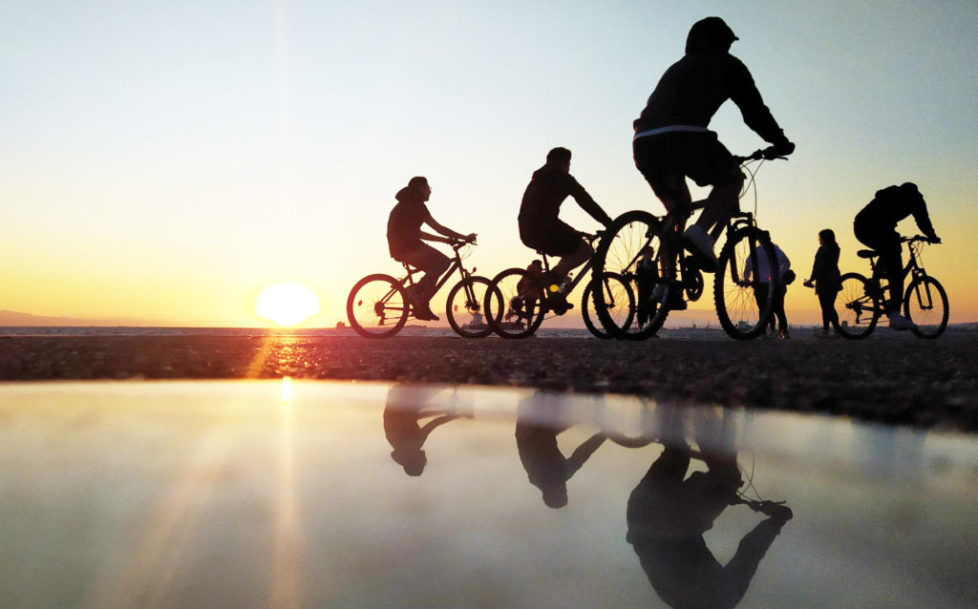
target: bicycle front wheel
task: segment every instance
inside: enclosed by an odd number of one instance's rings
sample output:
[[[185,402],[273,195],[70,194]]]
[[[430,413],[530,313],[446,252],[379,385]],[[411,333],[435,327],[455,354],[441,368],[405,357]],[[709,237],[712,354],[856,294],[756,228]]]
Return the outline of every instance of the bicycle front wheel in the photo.
[[[592,283],[598,278],[614,275],[619,277],[632,288],[632,293],[635,300],[635,314],[624,320],[615,319],[614,309],[607,300],[609,293],[604,290],[593,290],[594,311],[605,330],[614,338],[638,340],[649,338],[662,327],[668,314],[668,291],[672,287],[665,278],[671,276],[668,251],[663,248],[659,233],[661,226],[660,220],[648,212],[637,210],[625,213],[614,220],[602,238],[595,253]]]
[[[839,319],[837,330],[846,339],[859,340],[868,337],[874,330],[878,322],[882,309],[880,301],[870,290],[868,280],[863,276],[857,273],[846,273],[840,277],[840,290],[836,297],[835,304]]]
[[[493,332],[503,338],[516,339],[529,337],[534,333],[543,321],[544,313],[544,293],[536,278],[528,274],[525,269],[512,268],[502,271],[493,278],[485,299],[486,320]]]
[[[746,340],[755,338],[763,333],[773,313],[777,290],[782,289],[779,279],[774,272],[771,277],[761,277],[758,268],[758,252],[763,252],[769,262],[769,268],[777,269],[777,260],[770,238],[763,238],[762,231],[754,226],[730,234],[719,256],[719,267],[714,280],[714,299],[719,322],[727,334],[736,340]]]
[[[614,323],[616,328],[620,329],[629,327],[634,317],[635,311],[635,298],[629,285],[621,275],[606,272],[599,280],[589,282],[584,291],[582,302],[582,315],[585,325],[594,336],[601,339],[609,339],[613,337],[606,329],[596,313],[596,307],[603,306],[608,308],[607,315]],[[600,286],[599,291],[603,292],[600,306],[595,297],[596,286]]]
[[[935,279],[929,276],[921,276],[910,283],[904,296],[904,314],[912,323],[911,331],[919,338],[934,339],[941,335],[947,327],[949,316],[949,307],[947,295],[942,285]]]
[[[362,336],[369,338],[386,338],[394,335],[402,329],[407,321],[410,307],[406,292],[400,282],[393,277],[383,274],[373,274],[365,277],[356,283],[348,296],[347,311],[349,321],[354,330]]]
[[[490,290],[491,283],[489,279],[479,276],[471,276],[455,284],[448,295],[446,305],[446,314],[450,325],[456,333],[467,338],[483,338],[492,333],[492,329],[485,317],[484,303]]]

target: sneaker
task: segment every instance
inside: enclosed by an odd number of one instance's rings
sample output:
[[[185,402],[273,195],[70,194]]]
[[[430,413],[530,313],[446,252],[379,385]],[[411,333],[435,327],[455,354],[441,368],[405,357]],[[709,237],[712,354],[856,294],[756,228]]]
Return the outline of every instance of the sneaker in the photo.
[[[568,302],[564,294],[558,292],[554,293],[551,293],[546,302],[549,309],[558,315],[562,315],[573,308],[573,304]]]
[[[778,334],[778,338],[781,339],[788,339],[790,338],[789,333],[787,329],[782,329]]]
[[[902,315],[895,311],[889,313],[889,328],[900,331],[903,331],[911,329],[913,325],[911,321]]]
[[[718,268],[719,264],[714,252],[714,244],[712,238],[707,234],[703,228],[698,225],[693,225],[686,229],[683,235],[684,244],[685,248],[695,256],[700,267],[706,272],[715,273]]]
[[[670,310],[686,310],[688,307],[681,290],[677,285],[670,292],[667,305]]]
[[[414,315],[417,319],[427,321],[437,321],[440,319],[431,310],[428,302],[423,300],[415,304],[413,308]]]

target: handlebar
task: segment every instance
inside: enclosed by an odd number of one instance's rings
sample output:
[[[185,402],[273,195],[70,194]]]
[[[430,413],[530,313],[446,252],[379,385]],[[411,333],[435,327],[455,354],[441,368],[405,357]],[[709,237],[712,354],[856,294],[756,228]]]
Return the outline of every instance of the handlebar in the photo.
[[[932,239],[928,237],[921,235],[915,235],[911,237],[901,237],[901,243],[925,242],[931,244],[939,244],[942,242],[940,238]]]
[[[787,155],[781,153],[777,146],[771,146],[766,148],[757,150],[746,156],[736,156],[732,157],[739,163],[744,163],[749,161],[764,160],[774,160],[778,159],[783,160],[787,160]]]

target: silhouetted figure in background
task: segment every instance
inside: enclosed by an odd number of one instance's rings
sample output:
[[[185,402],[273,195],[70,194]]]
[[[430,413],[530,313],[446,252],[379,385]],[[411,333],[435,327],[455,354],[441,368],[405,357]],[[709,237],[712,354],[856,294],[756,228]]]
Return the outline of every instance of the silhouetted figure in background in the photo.
[[[575,229],[557,218],[563,201],[571,195],[581,208],[606,228],[612,220],[570,173],[571,151],[565,148],[557,147],[548,152],[545,165],[534,172],[532,178],[523,195],[518,218],[520,238],[526,246],[552,256],[561,256],[560,262],[551,270],[550,276],[543,278],[551,284],[559,285],[571,270],[588,261],[593,254],[591,246]]]
[[[394,449],[391,454],[392,459],[403,467],[405,472],[412,477],[421,475],[427,463],[425,452],[422,448],[429,434],[436,428],[451,421],[468,415],[461,414],[451,409],[438,409],[424,410],[438,390],[421,387],[394,385],[389,391],[383,417],[384,430],[388,441]],[[431,418],[424,426],[420,426],[420,420]]]
[[[762,99],[746,66],[729,52],[731,44],[738,39],[724,21],[718,17],[709,17],[694,23],[687,37],[685,56],[666,70],[649,98],[646,106],[634,123],[633,153],[636,165],[669,212],[689,204],[692,198],[685,178],[690,177],[700,186],[712,186],[705,208],[694,226],[689,227],[684,234],[687,248],[697,256],[705,270],[713,272],[717,266],[713,240],[708,233],[714,224],[725,221],[738,205],[738,196],[744,179],[737,162],[717,138],[717,134],[707,129],[712,117],[726,100],[732,99],[741,111],[745,123],[760,136],[775,147],[778,156],[789,155],[796,147],[786,137]]]
[[[414,177],[396,195],[397,203],[389,215],[387,234],[390,254],[395,260],[413,265],[424,272],[424,276],[414,285],[410,295],[414,303],[415,317],[424,320],[437,320],[428,304],[440,275],[446,271],[450,264],[450,259],[434,248],[426,244],[422,240],[451,243],[451,239],[470,242],[475,240],[476,234],[462,235],[434,221],[425,203],[430,199],[431,189],[425,177]],[[445,237],[424,232],[420,229],[424,223]]]
[[[823,325],[822,336],[829,336],[830,325],[834,328],[838,328],[839,322],[838,314],[835,309],[835,300],[840,288],[840,271],[838,265],[840,250],[833,230],[825,229],[818,233],[819,243],[810,278],[803,283],[809,287],[814,287],[821,308]]]
[[[564,457],[558,446],[557,435],[571,427],[558,422],[560,404],[558,396],[551,397],[544,394],[533,394],[520,403],[515,434],[520,459],[531,483],[541,490],[544,503],[551,508],[562,508],[568,503],[567,481],[575,474],[607,438],[601,433],[595,434],[575,449],[570,458]]]
[[[789,333],[784,304],[788,284],[794,281],[794,273],[790,268],[790,261],[781,248],[772,242],[773,247],[777,261],[777,271],[780,281],[773,295],[772,317],[769,322],[770,329],[774,331],[775,318],[777,321],[778,338],[789,339]],[[753,254],[747,257],[743,274],[746,280],[750,281],[753,265],[753,259],[756,255],[759,279],[753,287],[759,308],[764,308],[770,288],[767,284],[772,281],[772,266],[763,247],[758,246]]]
[[[940,243],[940,239],[936,234],[930,220],[925,200],[914,183],[907,182],[899,186],[894,185],[877,191],[873,200],[856,215],[854,223],[854,233],[858,240],[879,253],[879,263],[889,283],[890,297],[887,307],[890,327],[899,330],[907,330],[913,324],[900,313],[903,291],[903,269],[900,236],[895,229],[898,222],[912,215],[920,231],[933,243]]]
[[[703,536],[713,525],[715,519],[730,505],[738,501],[738,489],[742,483],[735,454],[711,454],[702,446],[703,455],[698,456],[707,464],[708,472],[694,472],[685,478],[690,465],[691,451],[688,445],[681,441],[668,444],[630,496],[627,509],[627,541],[632,545],[653,588],[663,601],[677,609],[728,609],[736,606],[744,596],[760,562],[784,524],[793,516],[787,506],[770,506],[768,517],[743,537],[733,558],[725,565],[720,564],[707,546]]]

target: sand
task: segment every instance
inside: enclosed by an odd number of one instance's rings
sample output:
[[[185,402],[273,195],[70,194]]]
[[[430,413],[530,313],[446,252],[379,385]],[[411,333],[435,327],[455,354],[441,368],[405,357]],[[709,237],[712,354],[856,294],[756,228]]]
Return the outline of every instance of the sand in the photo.
[[[448,337],[400,336],[386,340],[371,340],[353,336],[305,337],[181,336],[0,337],[0,381],[120,379],[195,379],[274,378],[427,382],[541,387],[560,391],[638,394],[677,401],[837,414],[887,423],[978,432],[978,334],[950,333],[933,342],[899,336],[875,337],[859,342],[805,338],[740,342],[727,339],[657,339],[636,343],[579,338],[534,338],[518,341]]]

